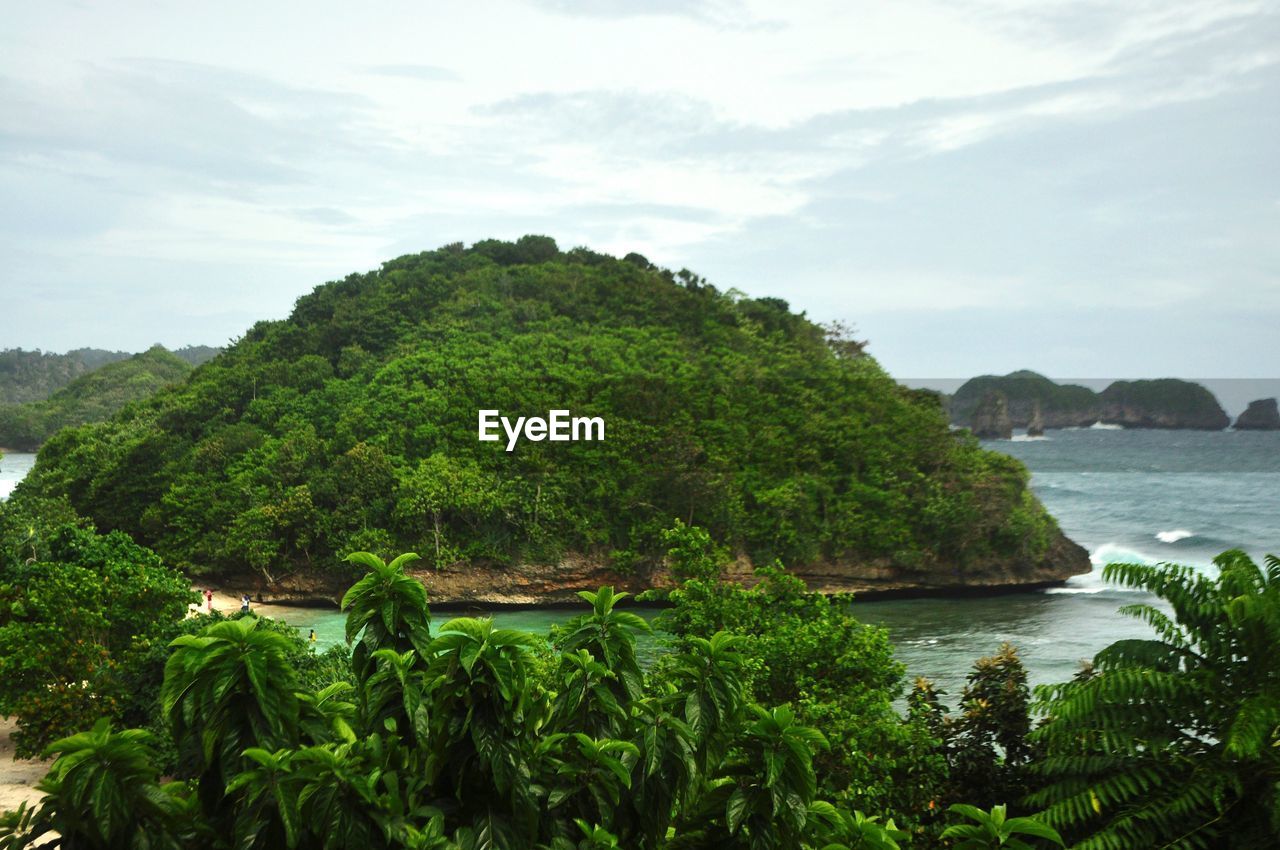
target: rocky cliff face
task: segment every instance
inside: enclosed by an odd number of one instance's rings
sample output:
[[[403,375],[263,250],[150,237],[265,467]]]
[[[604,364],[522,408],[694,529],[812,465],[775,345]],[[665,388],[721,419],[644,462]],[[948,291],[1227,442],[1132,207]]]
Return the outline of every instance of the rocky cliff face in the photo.
[[[970,418],[969,426],[974,435],[981,439],[1010,439],[1012,435],[1012,426],[1008,411],[1007,399],[1002,392],[988,391],[984,395]]]
[[[1040,374],[1027,370],[1021,370],[1002,376],[982,376],[969,380],[957,390],[950,400],[951,421],[958,425],[967,425],[974,411],[986,393],[993,390],[1005,396],[1011,425],[1016,428],[1030,426],[1038,405],[1044,429],[1087,427],[1098,421],[1102,409],[1097,393],[1086,387],[1068,384],[1060,385]]]
[[[1054,585],[1092,569],[1087,551],[1059,533],[1045,556],[1037,560],[1010,558],[961,567],[935,563],[906,568],[884,562],[862,563],[817,563],[795,569],[811,589],[826,593],[853,592],[864,596],[889,595],[943,596],[958,593],[1027,589]],[[432,604],[516,605],[525,606],[578,603],[577,592],[609,585],[635,593],[651,588],[672,588],[673,579],[666,569],[624,574],[588,557],[572,556],[557,564],[521,565],[508,568],[461,565],[439,569],[410,570],[426,587]],[[260,575],[219,578],[225,587],[252,588],[251,594],[262,603],[334,605],[359,574],[312,571],[288,576],[268,586]],[[729,577],[747,584],[753,582],[752,565],[742,557],[730,568]]]
[[[1043,436],[1045,429],[1045,423],[1041,408],[1040,402],[1036,400],[1033,407],[1033,411],[1030,419],[1027,425],[1027,436],[1032,437],[1036,437]]]
[[[1116,424],[1128,428],[1211,430],[1224,430],[1231,422],[1212,394],[1200,384],[1174,379],[1115,381],[1100,394],[1103,405],[1101,421],[1108,424]]]
[[[1275,398],[1254,400],[1250,402],[1248,408],[1238,417],[1234,427],[1238,430],[1280,430],[1280,409]]]

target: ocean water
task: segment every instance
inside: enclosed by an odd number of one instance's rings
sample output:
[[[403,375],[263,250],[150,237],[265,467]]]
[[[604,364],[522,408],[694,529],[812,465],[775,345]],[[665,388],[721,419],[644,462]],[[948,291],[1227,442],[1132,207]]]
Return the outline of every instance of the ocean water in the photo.
[[[1010,642],[1020,650],[1033,684],[1067,680],[1082,662],[1116,639],[1151,635],[1144,624],[1116,613],[1120,605],[1151,600],[1145,593],[1109,586],[1100,579],[1101,568],[1110,561],[1176,562],[1211,571],[1213,557],[1227,548],[1241,548],[1256,557],[1280,551],[1280,432],[1129,431],[1105,428],[1050,431],[1044,438],[991,442],[986,447],[1019,457],[1032,471],[1032,487],[1069,536],[1089,550],[1095,570],[1050,590],[982,597],[854,602],[855,613],[864,621],[886,626],[910,677],[930,677],[952,696],[957,695],[974,660]],[[578,612],[558,608],[503,611],[492,614],[501,625],[543,633]],[[295,609],[285,617],[303,630],[315,627],[321,648],[343,639],[343,616],[335,611]],[[30,467],[33,456],[12,454],[0,459],[0,496],[6,495]],[[659,639],[646,639],[641,650],[650,657],[660,650]],[[436,611],[438,624],[460,612]]]
[[[6,499],[17,485],[26,475],[34,465],[35,455],[30,453],[20,453],[14,452],[0,454],[0,500]]]

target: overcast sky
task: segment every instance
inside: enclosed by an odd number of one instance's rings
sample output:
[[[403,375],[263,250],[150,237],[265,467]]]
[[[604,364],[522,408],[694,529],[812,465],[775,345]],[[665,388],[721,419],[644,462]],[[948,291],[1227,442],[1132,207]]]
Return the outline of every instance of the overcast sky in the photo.
[[[620,255],[635,249],[661,265],[693,268],[721,287],[784,298],[816,319],[853,322],[888,369],[900,377],[950,377],[1031,367],[1054,376],[1280,377],[1280,13],[1275,2],[919,0],[759,3],[728,0],[542,0],[452,3],[221,2],[216,4],[4,2],[0,52],[0,347],[142,349],[152,342],[222,344],[260,319],[285,317],[297,297],[322,282],[442,243],[538,233]]]

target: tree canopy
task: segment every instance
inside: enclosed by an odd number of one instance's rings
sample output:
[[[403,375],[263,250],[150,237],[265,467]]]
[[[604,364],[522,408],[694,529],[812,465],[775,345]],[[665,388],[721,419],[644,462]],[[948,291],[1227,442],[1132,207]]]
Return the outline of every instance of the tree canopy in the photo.
[[[178,567],[195,571],[257,569],[268,582],[288,571],[336,568],[349,551],[420,551],[427,565],[553,563],[567,553],[581,553],[626,571],[652,568],[664,551],[660,533],[679,517],[759,563],[871,562],[924,572],[995,562],[1030,568],[1042,561],[1058,529],[1028,490],[1025,467],[950,430],[936,397],[898,386],[847,332],[819,327],[777,298],[752,299],[721,291],[689,271],[673,274],[634,254],[621,260],[580,248],[564,252],[548,237],[525,237],[513,243],[492,240],[401,257],[372,272],[330,283],[299,299],[288,320],[261,323],[186,380],[103,423],[63,431],[50,440],[14,500],[64,496],[102,530],[122,529]],[[532,416],[557,408],[606,419],[607,439],[590,443],[523,442],[511,454],[475,435],[479,408]]]

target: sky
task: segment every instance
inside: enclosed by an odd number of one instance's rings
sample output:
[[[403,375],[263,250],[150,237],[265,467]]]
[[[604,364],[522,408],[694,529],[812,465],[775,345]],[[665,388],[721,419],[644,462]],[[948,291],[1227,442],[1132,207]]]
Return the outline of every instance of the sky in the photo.
[[[476,0],[466,3],[416,2],[0,3],[0,347],[143,349],[149,345],[224,344],[259,320],[287,317],[295,299],[320,283],[446,243],[534,233],[620,255],[636,250],[662,266],[692,269],[723,289],[783,298],[816,320],[849,322],[893,375],[944,379],[1030,368],[1058,377],[1280,378],[1280,5],[1274,2],[918,0],[763,3],[752,0]]]

